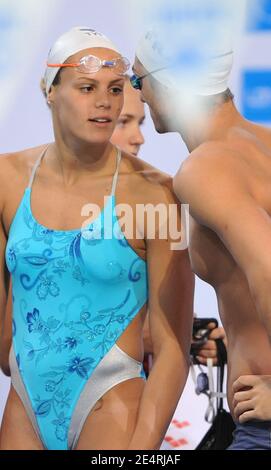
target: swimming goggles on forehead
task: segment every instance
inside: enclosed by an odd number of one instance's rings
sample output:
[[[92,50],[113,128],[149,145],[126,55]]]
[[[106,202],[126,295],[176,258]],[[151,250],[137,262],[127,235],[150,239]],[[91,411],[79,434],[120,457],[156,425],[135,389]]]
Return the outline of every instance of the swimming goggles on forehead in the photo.
[[[103,60],[96,56],[92,55],[89,55],[82,57],[78,63],[67,63],[57,64],[47,63],[47,67],[55,67],[59,68],[64,67],[75,67],[78,72],[85,73],[96,73],[103,67],[112,68],[117,75],[124,75],[130,67],[130,63],[128,59],[124,57],[108,60]]]

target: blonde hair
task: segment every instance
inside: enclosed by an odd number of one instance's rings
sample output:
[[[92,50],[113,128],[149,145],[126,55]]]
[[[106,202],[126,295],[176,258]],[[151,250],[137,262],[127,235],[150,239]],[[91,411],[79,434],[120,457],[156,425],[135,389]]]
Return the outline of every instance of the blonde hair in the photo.
[[[40,88],[45,98],[47,98],[46,90],[46,86],[44,78],[43,77],[40,81]]]
[[[50,103],[47,98],[46,86],[44,78],[43,77],[40,81],[40,88],[43,95],[45,97],[47,106],[50,108]]]

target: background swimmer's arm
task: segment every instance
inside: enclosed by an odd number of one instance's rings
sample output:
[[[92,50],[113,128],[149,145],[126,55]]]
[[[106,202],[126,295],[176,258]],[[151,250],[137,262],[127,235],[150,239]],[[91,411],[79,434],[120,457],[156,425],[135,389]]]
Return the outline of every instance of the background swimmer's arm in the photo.
[[[270,216],[256,199],[251,186],[251,169],[247,162],[242,161],[242,156],[233,154],[219,144],[207,144],[193,154],[185,163],[174,179],[174,188],[176,193],[185,202],[190,204],[190,213],[198,222],[216,232],[246,276],[252,297],[262,320],[266,327],[271,341],[271,259],[269,255],[271,247],[271,223]]]
[[[10,282],[7,301],[6,306],[4,323],[4,327],[1,338],[0,357],[0,366],[2,371],[5,375],[10,376],[9,358],[9,354],[12,343],[12,295],[11,284]]]
[[[196,342],[192,343],[193,347],[193,353],[199,363],[207,365],[207,359],[210,358],[213,360],[213,365],[217,365],[218,361],[218,354],[217,345],[215,340],[222,339],[226,348],[227,348],[227,341],[225,331],[223,327],[215,327],[213,322],[208,325],[210,333],[207,341],[201,346],[196,349],[197,344]]]
[[[8,280],[9,278],[6,266],[5,260],[6,236],[2,218],[3,209],[2,207],[0,214],[0,367],[5,375],[9,375],[8,356],[9,351],[10,343],[10,334],[6,328],[5,324],[6,322],[6,317],[5,313],[7,297],[8,285]],[[7,349],[7,342],[9,345]]]
[[[171,238],[167,240],[147,240],[147,259],[148,265],[150,330],[153,343],[154,357],[154,363],[142,394],[137,422],[133,436],[128,449],[159,449],[170,422],[187,379],[189,368],[189,354],[191,341],[193,310],[194,277],[191,271],[187,250],[183,251],[171,251]],[[171,194],[171,199],[163,201],[161,196],[160,202],[177,203]]]

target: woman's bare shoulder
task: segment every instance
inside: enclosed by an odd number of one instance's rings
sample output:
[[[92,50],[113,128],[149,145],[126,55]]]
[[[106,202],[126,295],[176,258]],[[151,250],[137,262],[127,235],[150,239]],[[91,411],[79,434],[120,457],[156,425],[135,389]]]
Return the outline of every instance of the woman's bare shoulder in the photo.
[[[0,154],[0,196],[8,191],[13,190],[21,185],[26,185],[28,181],[31,171],[31,169],[38,156],[45,146],[41,144],[41,146],[31,148],[20,151],[13,152],[2,154]]]
[[[173,177],[138,157],[123,153],[123,157],[124,165],[129,173],[136,184],[137,191],[142,191],[146,195],[146,199],[157,201],[167,199],[174,199],[173,188]]]
[[[4,179],[10,176],[14,176],[16,173],[22,176],[26,173],[27,174],[29,170],[33,165],[35,161],[40,153],[45,147],[45,145],[41,145],[36,147],[25,149],[21,151],[12,152],[3,154],[0,154],[0,178]]]

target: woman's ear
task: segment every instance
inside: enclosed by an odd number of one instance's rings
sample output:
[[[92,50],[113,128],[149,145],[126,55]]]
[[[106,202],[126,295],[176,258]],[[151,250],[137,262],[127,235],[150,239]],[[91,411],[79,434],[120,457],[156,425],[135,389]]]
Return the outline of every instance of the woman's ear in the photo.
[[[48,95],[47,96],[46,89],[46,85],[43,77],[40,82],[40,88],[45,98],[48,105],[49,106],[51,105],[51,101],[49,97],[50,92],[51,88],[49,91]]]
[[[54,100],[56,89],[57,87],[53,85],[50,86],[52,87],[50,87],[48,92],[46,96],[47,102],[47,104],[50,106],[53,102],[54,104]]]

